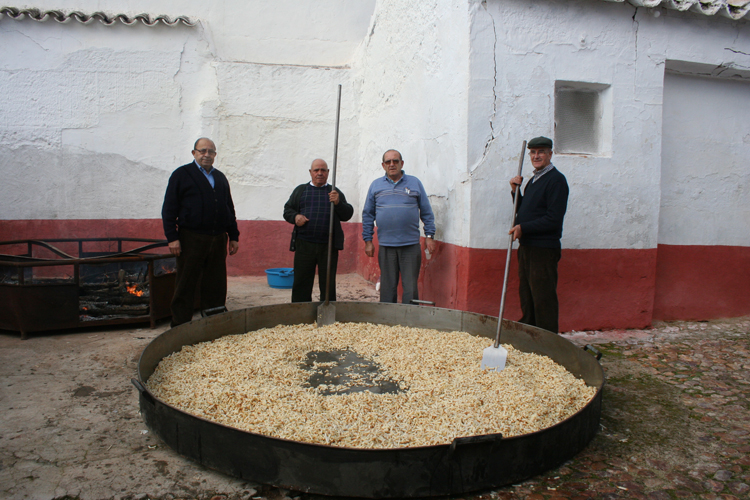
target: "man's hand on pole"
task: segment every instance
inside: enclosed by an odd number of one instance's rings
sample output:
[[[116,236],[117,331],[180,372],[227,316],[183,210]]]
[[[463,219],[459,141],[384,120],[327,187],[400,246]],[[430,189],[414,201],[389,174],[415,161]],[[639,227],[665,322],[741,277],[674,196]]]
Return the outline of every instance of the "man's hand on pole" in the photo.
[[[329,201],[334,203],[334,205],[338,205],[339,203],[339,193],[334,188],[329,194]]]

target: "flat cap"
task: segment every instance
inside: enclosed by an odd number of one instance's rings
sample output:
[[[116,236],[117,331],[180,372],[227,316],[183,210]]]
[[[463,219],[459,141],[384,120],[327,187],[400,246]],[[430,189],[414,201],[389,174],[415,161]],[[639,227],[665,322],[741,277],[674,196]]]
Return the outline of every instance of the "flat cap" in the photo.
[[[553,149],[553,141],[547,137],[539,136],[541,137],[536,137],[527,142],[527,148],[548,148]]]

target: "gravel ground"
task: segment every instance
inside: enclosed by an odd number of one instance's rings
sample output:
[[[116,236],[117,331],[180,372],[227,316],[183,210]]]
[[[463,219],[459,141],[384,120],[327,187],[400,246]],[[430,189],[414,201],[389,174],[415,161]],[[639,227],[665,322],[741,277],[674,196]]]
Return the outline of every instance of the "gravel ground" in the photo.
[[[658,324],[649,329],[570,333],[563,335],[576,345],[594,344],[603,354],[601,362],[607,376],[600,431],[584,451],[560,467],[517,485],[456,498],[475,499],[698,499],[750,499],[750,317],[705,322],[678,322]],[[185,499],[218,500],[282,499],[315,500],[322,498],[250,483],[214,472],[176,454],[148,431],[139,414],[137,393],[129,381],[135,376],[138,357],[149,341],[169,328],[165,322],[155,329],[127,327],[33,334],[23,342],[15,332],[0,332],[0,499],[79,500],[166,500]],[[268,288],[264,277],[230,278],[229,309],[289,301],[290,291]],[[377,301],[375,288],[357,275],[339,276],[339,300]]]

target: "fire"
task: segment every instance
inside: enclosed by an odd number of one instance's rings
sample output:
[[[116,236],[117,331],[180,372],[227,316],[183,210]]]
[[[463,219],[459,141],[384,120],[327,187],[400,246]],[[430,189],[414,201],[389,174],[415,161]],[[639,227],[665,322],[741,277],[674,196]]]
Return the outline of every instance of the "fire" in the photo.
[[[131,294],[139,297],[143,295],[144,292],[141,290],[136,290],[136,285],[128,285],[127,287],[126,285],[127,292]]]

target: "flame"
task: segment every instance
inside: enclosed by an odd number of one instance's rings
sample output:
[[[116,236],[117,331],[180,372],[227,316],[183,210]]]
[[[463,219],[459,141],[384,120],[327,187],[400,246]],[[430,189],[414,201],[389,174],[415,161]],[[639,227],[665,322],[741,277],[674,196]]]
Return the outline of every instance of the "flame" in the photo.
[[[128,285],[127,287],[126,285],[127,292],[133,295],[140,297],[145,293],[141,290],[136,290],[136,285]]]

